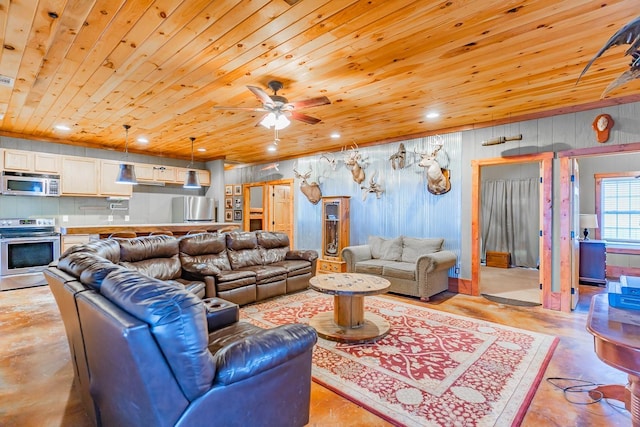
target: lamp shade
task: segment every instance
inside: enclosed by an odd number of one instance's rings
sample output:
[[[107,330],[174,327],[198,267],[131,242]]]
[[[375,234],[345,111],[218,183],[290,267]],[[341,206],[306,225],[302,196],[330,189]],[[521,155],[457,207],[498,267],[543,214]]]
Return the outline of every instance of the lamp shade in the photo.
[[[580,228],[585,229],[596,229],[598,228],[598,224],[597,215],[595,214],[580,214]]]
[[[286,116],[282,114],[276,114],[270,111],[260,122],[261,125],[269,129],[274,127],[277,131],[285,128],[290,124],[290,120]]]
[[[134,166],[133,164],[127,164],[123,163],[119,165],[119,172],[115,182],[119,184],[129,184],[136,185],[137,183]]]
[[[201,188],[197,171],[193,170],[188,170],[186,174],[185,181],[183,185],[183,188],[192,189],[197,189]]]

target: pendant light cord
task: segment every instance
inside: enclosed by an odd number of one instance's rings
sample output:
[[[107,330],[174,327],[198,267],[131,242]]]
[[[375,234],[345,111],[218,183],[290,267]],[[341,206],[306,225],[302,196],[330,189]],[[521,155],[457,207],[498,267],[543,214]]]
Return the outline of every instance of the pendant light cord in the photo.
[[[195,137],[190,137],[191,143],[191,161],[189,165],[188,164],[188,168],[193,168],[194,158],[194,145]]]

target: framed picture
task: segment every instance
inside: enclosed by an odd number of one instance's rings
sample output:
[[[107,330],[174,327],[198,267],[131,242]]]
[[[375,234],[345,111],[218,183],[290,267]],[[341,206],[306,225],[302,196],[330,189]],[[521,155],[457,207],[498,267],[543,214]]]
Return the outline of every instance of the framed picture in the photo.
[[[232,198],[225,198],[225,209],[232,209],[233,205],[232,202],[233,204]]]
[[[233,213],[233,218],[235,221],[239,221],[242,220],[242,211],[240,210],[234,210]]]
[[[225,210],[225,221],[229,222],[232,221],[233,221],[233,211],[231,210]]]
[[[242,209],[242,199],[240,198],[236,198],[235,201],[235,209]]]
[[[234,190],[234,195],[242,195],[242,186],[240,185],[235,185]]]
[[[225,195],[232,195],[232,185],[225,185]]]

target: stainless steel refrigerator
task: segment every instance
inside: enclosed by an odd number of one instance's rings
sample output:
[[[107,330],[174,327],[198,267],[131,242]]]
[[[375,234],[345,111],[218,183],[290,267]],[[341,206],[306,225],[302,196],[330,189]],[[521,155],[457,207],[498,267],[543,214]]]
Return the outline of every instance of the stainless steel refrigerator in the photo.
[[[195,222],[215,222],[217,219],[217,209],[215,199],[198,196],[181,196],[172,198],[172,223]]]

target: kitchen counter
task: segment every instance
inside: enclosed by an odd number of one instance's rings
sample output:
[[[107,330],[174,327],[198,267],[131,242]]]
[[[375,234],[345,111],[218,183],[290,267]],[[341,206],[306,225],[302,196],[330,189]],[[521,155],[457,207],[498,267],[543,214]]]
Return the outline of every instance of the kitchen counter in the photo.
[[[60,226],[56,229],[63,235],[85,235],[87,234],[98,235],[102,238],[107,237],[111,234],[116,232],[131,231],[135,232],[139,235],[146,235],[149,233],[157,231],[171,231],[175,236],[183,235],[192,230],[203,230],[212,231],[237,229],[240,228],[241,223],[209,222],[197,222],[193,223],[176,223],[154,224],[113,224],[95,225],[73,226]]]

